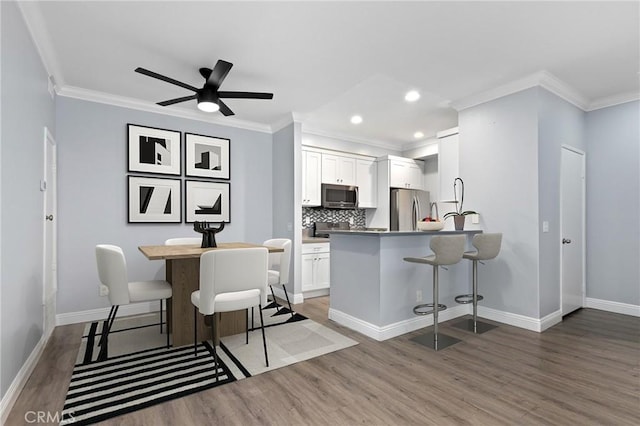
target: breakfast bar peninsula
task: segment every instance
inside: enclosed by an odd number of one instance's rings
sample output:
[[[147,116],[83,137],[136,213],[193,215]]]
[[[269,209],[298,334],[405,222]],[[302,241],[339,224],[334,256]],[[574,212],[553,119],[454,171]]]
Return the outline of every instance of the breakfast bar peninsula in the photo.
[[[431,254],[429,246],[432,236],[462,234],[467,235],[467,250],[473,249],[470,240],[482,230],[453,231],[331,231],[330,301],[329,318],[334,321],[377,340],[385,340],[432,324],[432,316],[420,317],[413,315],[413,306],[432,301],[432,278],[431,269],[403,261],[404,257],[419,257]],[[442,321],[467,314],[467,305],[458,305],[453,301],[456,295],[470,293],[470,262],[462,261],[457,264],[441,269],[439,281],[440,301],[449,307],[440,314]]]

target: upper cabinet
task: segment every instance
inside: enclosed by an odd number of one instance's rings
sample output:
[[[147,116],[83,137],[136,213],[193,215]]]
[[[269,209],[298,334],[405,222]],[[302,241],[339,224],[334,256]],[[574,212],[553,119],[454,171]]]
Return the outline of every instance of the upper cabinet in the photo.
[[[459,176],[459,149],[457,128],[455,128],[438,135],[438,154],[439,188],[439,201],[451,201],[455,199],[454,190],[454,179]]]
[[[424,189],[423,180],[423,163],[422,161],[389,156],[389,186],[393,188],[420,189]]]
[[[322,156],[322,163],[321,182],[331,184],[349,185],[351,186],[356,185],[356,160],[355,158],[323,153]]]
[[[306,207],[321,206],[321,170],[322,154],[318,152],[303,150],[302,153],[302,205]]]
[[[356,185],[358,186],[359,194],[359,208],[373,208],[377,207],[377,163],[372,158],[371,160],[357,159],[356,162]]]

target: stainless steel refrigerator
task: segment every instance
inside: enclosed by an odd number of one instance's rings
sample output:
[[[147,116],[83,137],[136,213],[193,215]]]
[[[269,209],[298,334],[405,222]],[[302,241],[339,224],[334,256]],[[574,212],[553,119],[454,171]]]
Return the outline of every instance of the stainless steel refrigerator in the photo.
[[[430,195],[428,191],[404,189],[391,189],[390,200],[390,231],[412,231],[417,230],[417,222],[430,215]]]

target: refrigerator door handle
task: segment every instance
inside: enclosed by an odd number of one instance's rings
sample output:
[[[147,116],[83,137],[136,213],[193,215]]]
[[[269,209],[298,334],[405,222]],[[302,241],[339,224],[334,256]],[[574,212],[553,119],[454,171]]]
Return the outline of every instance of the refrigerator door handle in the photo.
[[[412,229],[414,232],[417,228],[418,203],[416,197],[414,196],[412,200]]]

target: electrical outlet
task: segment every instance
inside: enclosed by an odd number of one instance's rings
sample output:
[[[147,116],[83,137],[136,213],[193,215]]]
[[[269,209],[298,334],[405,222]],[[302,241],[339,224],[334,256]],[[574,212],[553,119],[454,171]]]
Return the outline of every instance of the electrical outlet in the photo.
[[[417,290],[416,293],[416,302],[422,302],[422,290]]]
[[[542,224],[542,229],[543,233],[548,233],[549,231],[549,222],[547,221],[543,221]]]
[[[305,225],[309,225],[310,223],[310,218],[311,217],[307,216],[305,218]]]
[[[99,286],[99,294],[101,297],[108,296],[109,290],[108,292],[108,287],[107,287],[103,285]]]
[[[353,227],[354,223],[354,218],[352,217],[348,219],[350,220],[349,221],[350,225],[352,225]]]
[[[474,224],[479,224],[479,214],[472,214],[471,217],[471,223]]]

